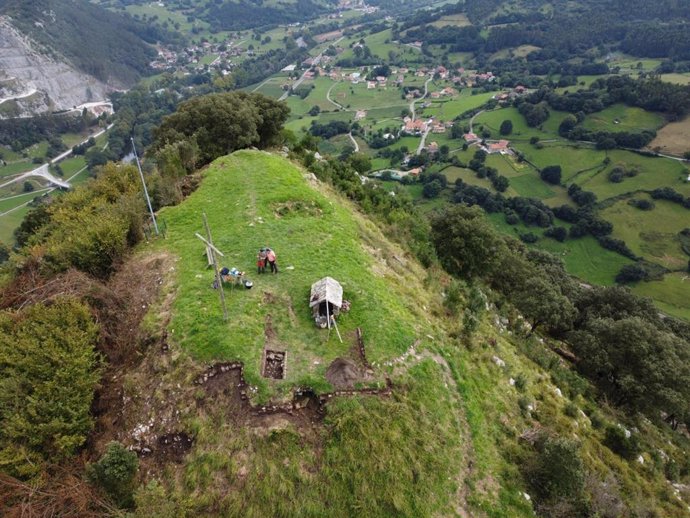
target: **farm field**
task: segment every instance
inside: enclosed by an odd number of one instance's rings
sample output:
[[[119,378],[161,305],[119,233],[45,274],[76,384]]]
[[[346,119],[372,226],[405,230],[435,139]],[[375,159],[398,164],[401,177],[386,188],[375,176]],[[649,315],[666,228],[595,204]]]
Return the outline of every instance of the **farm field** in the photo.
[[[471,89],[464,89],[453,99],[445,101],[432,101],[432,106],[420,110],[420,113],[427,117],[437,117],[443,120],[451,120],[467,111],[475,109],[481,106],[491,99],[495,94],[491,92],[485,93],[472,94]],[[429,92],[443,88],[437,86],[432,82],[429,86]]]
[[[441,17],[437,20],[431,23],[430,25],[437,27],[453,26],[458,27],[463,27],[471,25],[470,21],[465,14],[461,13],[446,15]]]
[[[576,239],[569,239],[562,243],[549,238],[542,237],[537,243],[528,246],[548,251],[553,253],[564,261],[568,272],[588,282],[607,286],[614,284],[615,276],[625,264],[632,264],[631,260],[611,251],[602,248],[591,235]],[[510,225],[506,223],[504,213],[488,214],[488,218],[497,229],[506,234],[518,238],[519,234],[530,232],[541,235],[544,230],[537,227],[529,227],[521,223]],[[562,221],[557,223],[563,225]]]
[[[381,108],[386,107],[399,106],[398,113],[409,104],[406,100],[401,98],[401,90],[395,86],[379,87],[372,89],[368,89],[366,82],[360,82],[356,84],[342,81],[335,84],[331,91],[331,98],[347,108],[352,110]]]
[[[690,307],[688,307],[688,293],[690,293],[690,276],[686,273],[673,273],[664,275],[663,280],[646,282],[639,282],[632,286],[632,290],[635,294],[652,298],[660,309],[671,315],[690,321]]]
[[[606,169],[591,176],[584,175],[576,177],[575,182],[587,190],[594,192],[601,201],[625,193],[640,190],[652,190],[656,188],[666,186],[672,188],[686,196],[690,196],[690,184],[686,181],[688,174],[688,168],[680,162],[672,159],[648,157],[624,150],[612,150],[607,152],[610,162]],[[613,183],[609,181],[608,174],[614,167],[622,167],[629,170],[635,169],[640,172],[632,178],[625,178],[621,183]]]
[[[621,104],[614,104],[601,111],[588,115],[583,122],[582,126],[587,129],[594,131],[605,131],[612,132],[623,131],[631,133],[638,133],[645,130],[654,131],[661,127],[665,122],[664,117],[659,114],[635,107],[631,107]]]
[[[687,116],[683,119],[676,122],[671,122],[659,130],[656,137],[649,145],[649,149],[659,149],[661,153],[666,153],[681,156],[685,153],[690,151],[690,116]]]
[[[671,83],[683,85],[690,85],[690,73],[672,73],[670,74],[663,74],[660,76],[661,80]]]
[[[526,159],[540,169],[552,165],[560,165],[562,169],[562,179],[563,183],[569,183],[579,175],[589,171],[594,171],[604,167],[603,161],[606,157],[606,153],[585,145],[575,145],[562,141],[563,142],[545,143],[541,144],[541,149],[526,143],[517,143],[513,146],[523,153]]]
[[[476,134],[483,126],[490,130],[493,138],[506,138],[510,140],[523,141],[527,141],[532,137],[537,137],[543,140],[556,138],[561,139],[558,135],[558,127],[567,113],[554,110],[550,110],[550,118],[542,125],[542,129],[529,127],[523,117],[516,108],[508,107],[483,112],[476,117],[474,121]],[[513,132],[507,137],[502,137],[499,133],[500,124],[505,120],[510,120],[513,124]]]
[[[687,267],[690,257],[683,252],[678,237],[679,232],[690,226],[690,211],[680,205],[664,200],[652,200],[648,195],[640,194],[628,200],[620,200],[613,205],[602,210],[600,214],[614,225],[613,237],[624,240],[634,253],[670,269],[681,269]],[[653,201],[655,208],[646,212],[630,205],[629,201],[643,199]]]

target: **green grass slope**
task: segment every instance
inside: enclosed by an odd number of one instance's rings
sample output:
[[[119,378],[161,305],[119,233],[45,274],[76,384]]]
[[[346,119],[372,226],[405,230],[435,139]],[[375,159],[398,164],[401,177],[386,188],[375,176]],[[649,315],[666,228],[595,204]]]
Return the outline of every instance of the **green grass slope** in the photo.
[[[165,210],[163,215],[170,229],[164,246],[179,256],[177,271],[180,285],[170,323],[176,339],[198,359],[240,359],[245,362],[248,380],[259,385],[264,394],[271,392],[265,379],[260,376],[264,344],[288,352],[287,379],[274,385],[288,389],[298,383],[325,387],[324,374],[330,362],[346,353],[352,345],[355,328],[362,328],[370,362],[383,362],[401,354],[420,336],[425,334],[424,311],[409,296],[414,274],[392,257],[403,255],[386,243],[378,229],[345,204],[333,202],[326,193],[309,185],[301,170],[279,157],[260,152],[243,151],[216,161],[208,169],[202,186],[183,205]],[[342,283],[345,299],[352,302],[352,310],[338,318],[343,344],[334,333],[318,329],[314,324],[308,305],[311,284],[328,275]],[[225,288],[229,319],[223,322],[218,293],[212,289],[213,271],[207,268],[203,243],[194,236],[195,232],[204,233],[202,214],[206,211],[216,246],[225,254],[221,265],[246,271],[254,286],[252,290]],[[261,246],[269,246],[277,252],[280,274],[256,275],[255,255]],[[397,278],[394,284],[387,277]],[[266,336],[275,333],[275,339]]]

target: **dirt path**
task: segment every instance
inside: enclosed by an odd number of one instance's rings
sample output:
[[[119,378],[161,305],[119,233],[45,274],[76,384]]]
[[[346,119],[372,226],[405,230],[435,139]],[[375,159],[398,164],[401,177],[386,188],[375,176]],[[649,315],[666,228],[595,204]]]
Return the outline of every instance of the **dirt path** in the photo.
[[[475,118],[486,111],[487,110],[482,110],[478,112],[470,119],[469,126],[469,132],[472,133],[473,133],[473,125]]]
[[[354,146],[354,152],[357,153],[361,150],[360,149],[359,145],[356,140],[353,136],[351,132],[348,135]]]
[[[466,439],[462,446],[461,465],[456,477],[458,488],[456,494],[455,512],[462,518],[471,518],[475,515],[469,513],[467,499],[469,492],[469,488],[466,483],[473,471],[474,459],[469,426],[461,400],[461,396],[457,382],[447,361],[440,353],[427,350],[418,352],[416,349],[421,341],[417,340],[398,360],[404,361],[410,358],[414,359],[412,364],[405,364],[394,367],[393,375],[399,375],[408,370],[412,366],[417,364],[426,359],[430,359],[440,366],[443,372],[443,378],[447,385],[454,395],[454,410],[453,414],[456,418],[456,424],[462,435]],[[393,360],[396,364],[402,362]]]
[[[329,102],[334,105],[338,108],[344,111],[347,111],[344,106],[339,103],[338,102],[333,100],[330,96],[332,89],[339,83],[335,82],[329,89],[327,92],[326,97]]]

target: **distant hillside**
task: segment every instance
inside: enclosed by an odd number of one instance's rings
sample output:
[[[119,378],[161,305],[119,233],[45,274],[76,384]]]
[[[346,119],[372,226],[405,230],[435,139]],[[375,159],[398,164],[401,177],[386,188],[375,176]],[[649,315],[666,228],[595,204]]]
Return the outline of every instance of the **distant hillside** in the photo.
[[[146,27],[129,18],[108,11],[85,0],[0,0],[0,15],[10,17],[10,23],[39,46],[41,52],[60,61],[67,60],[80,71],[108,84],[118,87],[130,86],[147,72],[148,64],[156,53],[150,44],[161,38],[157,29]]]

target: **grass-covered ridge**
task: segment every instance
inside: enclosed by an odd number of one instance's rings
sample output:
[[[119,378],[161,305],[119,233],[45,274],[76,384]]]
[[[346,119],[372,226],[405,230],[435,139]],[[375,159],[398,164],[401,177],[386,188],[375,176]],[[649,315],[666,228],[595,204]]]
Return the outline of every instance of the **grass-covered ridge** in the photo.
[[[284,159],[263,152],[242,151],[215,161],[207,170],[201,187],[182,205],[162,211],[170,232],[162,245],[178,256],[177,273],[179,286],[169,328],[174,339],[197,358],[204,360],[243,360],[249,382],[268,388],[260,375],[262,352],[267,340],[267,318],[275,335],[270,347],[288,351],[286,388],[297,383],[324,387],[324,372],[334,358],[348,354],[357,326],[363,331],[369,361],[380,362],[401,355],[423,332],[423,309],[414,303],[412,278],[416,272],[407,271],[401,253],[386,243],[378,229],[343,203],[339,202],[309,184],[302,171]],[[196,231],[203,234],[202,211],[206,211],[216,246],[226,254],[221,264],[246,271],[255,286],[250,290],[225,288],[230,319],[223,323],[217,292],[212,289],[213,271],[206,268],[203,244],[194,235]],[[344,298],[352,302],[352,310],[340,317],[339,324],[344,343],[340,343],[335,333],[316,329],[307,302],[311,284],[327,274],[343,284]],[[277,252],[280,274],[256,275],[255,255],[261,246],[269,246]],[[388,277],[397,277],[397,282],[389,282]]]

